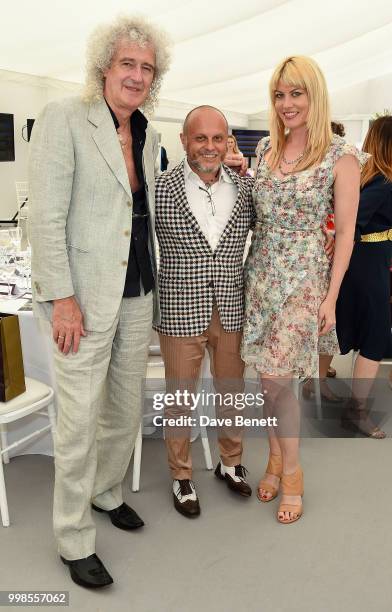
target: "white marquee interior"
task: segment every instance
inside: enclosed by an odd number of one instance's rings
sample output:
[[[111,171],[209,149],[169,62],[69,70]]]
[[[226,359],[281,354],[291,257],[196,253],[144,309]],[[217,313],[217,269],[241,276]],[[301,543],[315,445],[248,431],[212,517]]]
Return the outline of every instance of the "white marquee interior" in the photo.
[[[83,81],[85,46],[88,35],[96,24],[112,20],[118,13],[137,13],[146,15],[169,32],[174,42],[172,67],[164,82],[161,99],[154,122],[167,149],[171,167],[183,157],[183,151],[178,137],[185,114],[195,105],[209,103],[224,110],[231,127],[267,129],[268,83],[272,69],[284,57],[290,54],[305,54],[313,56],[320,64],[326,75],[330,91],[334,118],[344,121],[348,141],[358,144],[363,140],[371,115],[392,107],[392,2],[388,0],[254,0],[197,0],[140,0],[133,2],[122,0],[35,0],[17,0],[2,4],[0,47],[0,113],[11,113],[14,117],[15,147],[15,162],[0,163],[0,182],[2,189],[0,204],[0,218],[8,218],[15,213],[15,181],[27,180],[28,143],[23,139],[22,130],[28,118],[35,118],[48,100],[74,94]]]
[[[371,113],[381,108],[369,108],[369,96],[357,95],[365,84],[372,98],[372,83],[378,87],[385,80],[388,84],[385,99],[391,94],[392,64],[392,3],[388,0],[318,0],[200,0],[196,3],[190,0],[145,0],[139,3],[130,3],[123,0],[100,1],[94,0],[39,0],[35,2],[24,0],[7,4],[0,42],[0,69],[75,82],[83,81],[83,58],[86,37],[95,24],[110,19],[119,12],[137,12],[148,15],[168,30],[174,41],[174,61],[163,90],[164,98],[193,105],[208,102],[227,110],[248,115],[265,110],[267,106],[267,86],[271,70],[278,61],[288,54],[307,54],[319,61],[327,76],[332,98],[349,100],[351,115]],[[385,100],[380,92],[380,105]]]

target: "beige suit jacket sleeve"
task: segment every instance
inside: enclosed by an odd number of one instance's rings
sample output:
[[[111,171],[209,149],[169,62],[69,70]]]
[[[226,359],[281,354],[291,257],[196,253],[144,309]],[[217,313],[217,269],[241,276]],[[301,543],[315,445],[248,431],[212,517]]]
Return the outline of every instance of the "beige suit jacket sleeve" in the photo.
[[[29,233],[32,250],[33,288],[36,300],[42,302],[68,297],[74,294],[74,290],[70,270],[66,244],[66,224],[71,198],[75,163],[73,142],[67,118],[63,108],[56,102],[50,102],[35,123],[32,134],[29,167]]]

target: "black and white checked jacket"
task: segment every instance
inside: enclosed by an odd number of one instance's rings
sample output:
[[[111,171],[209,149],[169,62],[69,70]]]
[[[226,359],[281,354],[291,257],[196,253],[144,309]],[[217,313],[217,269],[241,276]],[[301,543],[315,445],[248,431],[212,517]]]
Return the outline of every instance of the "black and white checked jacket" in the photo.
[[[225,166],[226,171],[238,188],[238,196],[230,218],[221,236],[215,251],[212,250],[189,206],[185,192],[184,161],[172,170],[159,176],[156,182],[156,232],[159,244],[160,260],[158,279],[160,298],[161,323],[153,327],[162,334],[174,336],[191,336],[200,335],[210,324],[214,297],[218,306],[221,321],[225,330],[231,332],[241,330],[243,325],[244,307],[243,262],[244,249],[248,233],[254,221],[254,210],[252,202],[252,193],[253,181],[248,178],[243,178]]]

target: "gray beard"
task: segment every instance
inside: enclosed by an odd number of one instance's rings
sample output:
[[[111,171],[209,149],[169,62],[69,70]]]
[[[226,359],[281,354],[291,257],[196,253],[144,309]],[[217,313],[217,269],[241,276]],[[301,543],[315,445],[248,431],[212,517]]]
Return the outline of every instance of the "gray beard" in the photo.
[[[205,167],[201,164],[200,163],[195,161],[189,162],[189,159],[188,161],[189,165],[199,171],[205,174],[216,174],[220,168],[221,167],[221,163],[220,162],[217,166],[211,167]]]

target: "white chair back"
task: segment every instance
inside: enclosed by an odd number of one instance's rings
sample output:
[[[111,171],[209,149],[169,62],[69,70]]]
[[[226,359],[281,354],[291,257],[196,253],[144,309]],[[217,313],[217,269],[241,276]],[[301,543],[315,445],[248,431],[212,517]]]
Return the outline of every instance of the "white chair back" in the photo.
[[[15,181],[16,194],[17,206],[19,214],[19,218],[21,216],[28,217],[28,205],[29,187],[29,183],[26,181]]]
[[[29,209],[28,205],[29,189],[29,183],[26,181],[15,181],[18,216],[18,225],[22,231],[22,248],[25,249],[28,243],[28,213]]]

